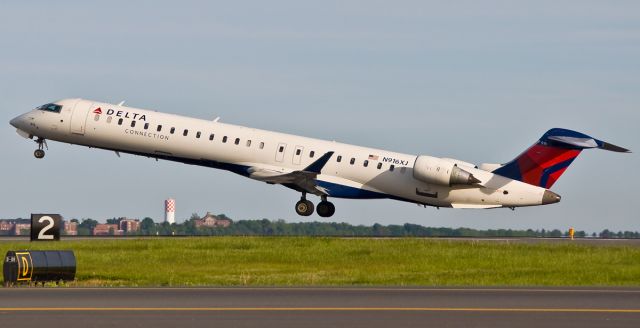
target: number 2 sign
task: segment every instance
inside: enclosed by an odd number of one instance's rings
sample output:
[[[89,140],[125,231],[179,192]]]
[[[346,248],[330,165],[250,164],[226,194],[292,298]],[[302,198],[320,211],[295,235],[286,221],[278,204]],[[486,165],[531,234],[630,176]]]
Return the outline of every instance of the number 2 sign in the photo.
[[[62,222],[61,216],[57,214],[31,214],[31,241],[36,241],[59,240],[60,238],[61,220]]]

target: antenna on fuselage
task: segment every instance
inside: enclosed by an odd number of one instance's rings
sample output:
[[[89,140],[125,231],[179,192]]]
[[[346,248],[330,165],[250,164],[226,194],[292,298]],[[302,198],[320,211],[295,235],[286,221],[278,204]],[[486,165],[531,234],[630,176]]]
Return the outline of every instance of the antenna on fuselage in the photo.
[[[121,101],[121,102],[116,105],[118,106],[122,106],[125,102],[125,100]]]
[[[216,117],[213,121],[214,122],[218,122],[220,119],[220,117]]]

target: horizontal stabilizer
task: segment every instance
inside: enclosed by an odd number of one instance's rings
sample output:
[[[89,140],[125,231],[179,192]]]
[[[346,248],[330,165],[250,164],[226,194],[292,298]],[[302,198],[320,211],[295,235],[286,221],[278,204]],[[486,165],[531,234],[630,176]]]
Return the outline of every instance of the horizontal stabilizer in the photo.
[[[575,131],[564,129],[555,128],[548,131],[540,140],[540,142],[545,142],[552,146],[561,147],[582,149],[597,148],[617,152],[630,152],[629,150],[594,138],[584,134]]]

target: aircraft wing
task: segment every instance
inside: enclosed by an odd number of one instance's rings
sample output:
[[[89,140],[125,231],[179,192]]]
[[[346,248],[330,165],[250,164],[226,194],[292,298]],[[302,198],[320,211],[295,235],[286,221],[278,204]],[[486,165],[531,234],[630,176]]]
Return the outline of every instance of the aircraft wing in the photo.
[[[335,152],[331,151],[326,153],[303,170],[287,171],[264,167],[256,166],[249,168],[249,177],[253,179],[270,183],[275,184],[292,185],[303,191],[317,195],[328,195],[325,189],[317,185],[316,180],[317,176]]]

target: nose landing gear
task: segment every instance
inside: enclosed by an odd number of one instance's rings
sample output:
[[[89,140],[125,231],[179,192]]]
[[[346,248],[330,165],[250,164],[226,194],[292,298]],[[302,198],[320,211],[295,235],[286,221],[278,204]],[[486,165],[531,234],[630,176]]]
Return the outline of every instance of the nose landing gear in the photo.
[[[38,145],[38,149],[34,151],[34,156],[39,159],[43,158],[45,156],[45,152],[43,149],[43,145],[48,151],[48,147],[45,139],[38,137],[39,138],[35,141]]]

